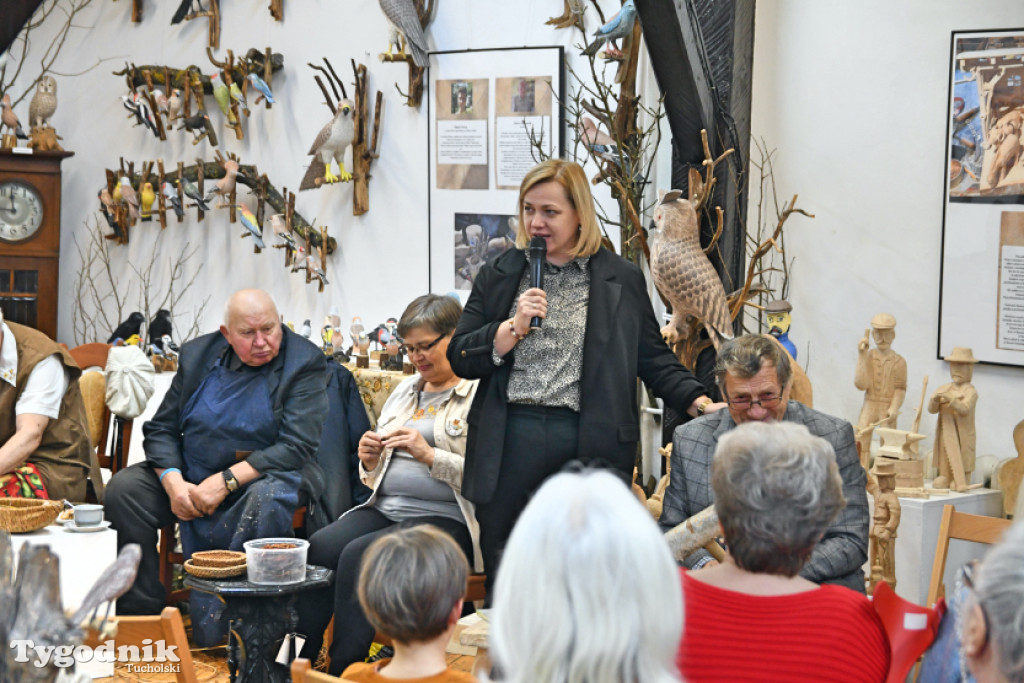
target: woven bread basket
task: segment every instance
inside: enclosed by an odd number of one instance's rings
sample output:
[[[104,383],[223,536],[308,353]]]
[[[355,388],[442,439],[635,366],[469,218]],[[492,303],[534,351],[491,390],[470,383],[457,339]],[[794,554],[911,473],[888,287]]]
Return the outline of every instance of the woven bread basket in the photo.
[[[198,578],[210,578],[215,579],[232,577],[245,574],[247,570],[246,564],[243,560],[240,564],[224,567],[194,566],[192,558],[185,561],[183,568],[186,572]]]
[[[194,552],[191,557],[192,566],[195,568],[202,567],[233,567],[246,562],[246,557],[245,552],[224,550],[210,550],[204,551]]]
[[[38,530],[54,522],[63,508],[62,502],[36,499],[12,498],[0,498],[0,529],[4,529],[12,533],[25,533]]]

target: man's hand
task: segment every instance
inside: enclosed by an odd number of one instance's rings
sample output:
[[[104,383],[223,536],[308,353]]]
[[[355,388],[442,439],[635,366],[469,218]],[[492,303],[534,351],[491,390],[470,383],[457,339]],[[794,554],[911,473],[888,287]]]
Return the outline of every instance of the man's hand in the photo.
[[[434,461],[434,450],[425,440],[422,435],[416,428],[401,427],[388,434],[383,441],[383,446],[408,453],[418,461],[423,463],[430,467]]]
[[[189,521],[203,515],[194,505],[191,498],[191,490],[197,487],[193,484],[184,480],[179,474],[171,472],[165,479],[169,479],[177,474],[178,480],[165,485],[165,489],[169,497],[172,511],[177,518],[183,521]]]
[[[218,472],[209,476],[190,491],[191,500],[196,509],[204,515],[209,515],[214,512],[228,495],[227,487],[222,474]]]

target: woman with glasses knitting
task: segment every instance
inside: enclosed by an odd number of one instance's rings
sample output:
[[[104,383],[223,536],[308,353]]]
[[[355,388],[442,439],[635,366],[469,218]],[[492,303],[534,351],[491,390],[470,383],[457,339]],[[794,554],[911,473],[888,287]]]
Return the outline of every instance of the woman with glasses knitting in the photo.
[[[738,426],[720,438],[711,467],[714,506],[730,553],[724,563],[683,574],[685,629],[678,657],[680,672],[688,683],[717,680],[798,681],[885,681],[890,665],[889,645],[880,620],[866,596],[842,586],[819,585],[798,575],[814,548],[845,504],[834,448],[823,438],[812,436],[805,426],[789,423],[749,422]]]
[[[298,631],[308,637],[300,655],[315,661],[322,645],[323,633],[333,615],[335,622],[330,653],[330,672],[338,676],[349,664],[366,658],[375,631],[359,606],[356,589],[361,559],[369,544],[398,525],[431,524],[453,537],[468,558],[475,558],[476,571],[482,570],[473,505],[460,495],[467,433],[467,415],[478,383],[456,377],[445,353],[462,311],[459,302],[450,296],[426,295],[415,299],[406,309],[398,324],[398,334],[404,341],[404,351],[419,371],[395,388],[382,409],[376,430],[364,433],[358,445],[359,470],[362,481],[374,491],[367,502],[352,509],[310,538],[308,562],[336,569],[334,587],[300,594]]]

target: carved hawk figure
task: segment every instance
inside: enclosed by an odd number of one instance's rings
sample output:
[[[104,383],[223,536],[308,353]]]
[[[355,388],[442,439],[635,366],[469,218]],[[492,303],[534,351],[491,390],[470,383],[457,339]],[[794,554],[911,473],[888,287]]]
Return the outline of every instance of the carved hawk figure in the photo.
[[[36,85],[36,91],[28,105],[28,125],[41,128],[49,122],[50,118],[57,109],[57,83],[52,76],[43,76]]]
[[[662,335],[670,345],[687,336],[686,316],[694,316],[704,324],[717,351],[723,339],[733,338],[727,299],[721,280],[702,249],[699,239],[699,225],[695,210],[689,201],[681,198],[682,192],[677,189],[662,194],[662,198],[654,213],[654,221],[659,232],[650,239],[651,269],[655,283],[659,291],[672,307],[674,317],[662,330]]]
[[[380,7],[389,24],[389,43],[388,54],[391,54],[392,47],[397,45],[401,54],[406,54],[406,48],[411,55],[416,66],[422,68],[428,66],[427,55],[428,45],[413,0],[379,0]]]
[[[338,102],[335,115],[321,130],[307,154],[315,155],[300,184],[300,191],[317,188],[316,179],[323,176],[325,183],[348,182],[353,177],[346,169],[344,163],[345,150],[353,141],[355,136],[354,117],[354,105],[349,99],[343,99]],[[340,170],[337,176],[331,172],[331,161],[337,161]]]

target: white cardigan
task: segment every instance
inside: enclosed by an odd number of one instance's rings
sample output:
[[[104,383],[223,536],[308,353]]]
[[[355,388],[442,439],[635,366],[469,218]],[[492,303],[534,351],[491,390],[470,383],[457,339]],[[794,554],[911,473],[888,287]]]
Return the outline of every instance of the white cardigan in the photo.
[[[460,379],[451,396],[440,408],[434,421],[434,463],[429,469],[431,477],[441,480],[452,488],[472,539],[474,555],[472,562],[475,573],[483,572],[483,563],[479,542],[479,526],[476,520],[474,505],[461,495],[461,491],[468,424],[466,419],[477,388],[477,380]],[[418,393],[424,382],[420,374],[414,374],[400,383],[385,402],[378,420],[379,425],[389,418],[394,417],[379,433],[385,435],[403,426],[416,410]],[[392,448],[385,448],[376,468],[367,472],[361,460],[359,466],[360,480],[374,491],[366,502],[351,509],[358,509],[373,505],[377,496],[377,490],[385,474],[393,452]]]

